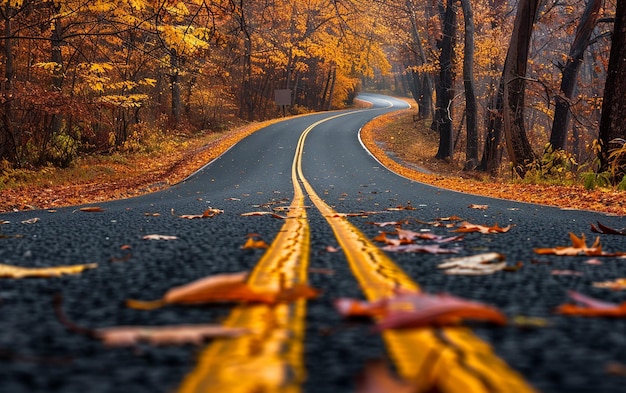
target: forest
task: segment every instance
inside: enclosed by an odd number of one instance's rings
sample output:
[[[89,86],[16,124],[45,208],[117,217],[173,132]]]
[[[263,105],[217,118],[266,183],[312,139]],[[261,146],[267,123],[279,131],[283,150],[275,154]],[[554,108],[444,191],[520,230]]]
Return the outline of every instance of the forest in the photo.
[[[222,131],[234,124],[350,106],[360,91],[374,91],[415,99],[415,132],[436,132],[439,136],[438,159],[460,162],[466,169],[495,174],[506,172],[520,178],[583,179],[589,186],[610,185],[626,188],[626,130],[620,127],[626,112],[626,63],[625,4],[616,0],[241,0],[0,0],[1,49],[0,110],[0,170],[49,166],[69,167],[78,156],[138,150],[152,138]],[[287,92],[288,105],[277,105],[277,91]]]

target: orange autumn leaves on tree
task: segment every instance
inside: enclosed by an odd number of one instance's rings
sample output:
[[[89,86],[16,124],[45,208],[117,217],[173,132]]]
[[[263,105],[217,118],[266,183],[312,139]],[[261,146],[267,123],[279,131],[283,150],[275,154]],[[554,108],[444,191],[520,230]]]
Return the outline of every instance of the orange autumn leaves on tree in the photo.
[[[237,273],[224,273],[206,277],[181,286],[169,289],[162,298],[155,301],[127,300],[127,305],[135,309],[150,310],[173,304],[198,304],[228,302],[240,302],[273,304],[292,301],[301,298],[315,298],[319,292],[305,284],[300,284],[274,291],[258,291],[247,285],[248,272],[239,272]]]

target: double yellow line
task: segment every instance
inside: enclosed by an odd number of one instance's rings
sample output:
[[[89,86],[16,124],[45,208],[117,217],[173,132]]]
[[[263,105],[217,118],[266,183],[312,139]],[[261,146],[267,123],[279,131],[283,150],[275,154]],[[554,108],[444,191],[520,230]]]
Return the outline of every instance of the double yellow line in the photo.
[[[239,392],[299,392],[306,377],[303,352],[306,300],[300,300],[288,304],[248,306],[238,306],[225,323],[229,326],[250,328],[254,333],[235,339],[217,340],[201,353],[197,368],[186,377],[178,392],[183,393],[218,391]],[[316,122],[303,131],[297,145],[291,172],[294,194],[287,219],[278,235],[252,272],[248,284],[259,289],[283,289],[306,283],[310,249],[309,228],[301,183],[313,203],[331,226],[351,268],[368,300],[376,300],[391,296],[396,289],[419,290],[419,286],[362,233],[323,201],[305,178],[302,168],[302,153],[307,135],[316,127],[325,122],[354,113],[349,111]],[[414,383],[418,392],[430,391],[475,393],[496,392],[534,392],[519,374],[511,369],[494,354],[492,349],[465,328],[386,330],[383,337],[400,376]]]

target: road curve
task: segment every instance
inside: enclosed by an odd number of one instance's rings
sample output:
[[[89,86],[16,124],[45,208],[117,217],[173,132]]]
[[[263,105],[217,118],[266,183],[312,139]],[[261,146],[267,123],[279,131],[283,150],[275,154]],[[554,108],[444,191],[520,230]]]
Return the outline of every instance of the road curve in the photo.
[[[262,276],[264,264],[282,270],[285,243],[280,234],[299,233],[289,271],[297,271],[291,283],[305,282],[324,291],[318,299],[293,303],[283,314],[290,316],[282,322],[294,328],[265,341],[283,349],[277,363],[263,360],[248,367],[259,370],[261,365],[277,365],[272,378],[289,368],[288,376],[269,391],[352,392],[354,378],[368,360],[390,356],[401,374],[408,375],[388,338],[372,333],[368,322],[346,323],[333,309],[332,300],[338,297],[377,298],[384,294],[368,295],[368,285],[356,271],[359,257],[325,251],[327,246],[346,248],[336,226],[346,225],[367,241],[383,230],[369,222],[409,220],[405,228],[448,236],[450,229],[420,225],[442,217],[458,216],[475,224],[513,226],[507,234],[469,234],[458,245],[462,256],[488,251],[503,253],[511,265],[522,262],[521,270],[484,276],[448,276],[435,267],[447,255],[381,253],[398,271],[399,281],[432,293],[445,292],[498,306],[510,319],[519,316],[542,318],[547,326],[531,328],[472,325],[468,340],[457,343],[455,352],[471,356],[472,351],[460,349],[468,342],[474,347],[486,344],[489,363],[470,360],[478,380],[499,381],[497,376],[487,376],[490,367],[512,379],[520,377],[520,390],[533,388],[543,392],[621,392],[625,377],[606,372],[610,364],[626,364],[626,322],[622,319],[567,317],[554,314],[554,309],[567,301],[566,290],[576,290],[617,304],[626,300],[625,293],[592,287],[592,283],[626,276],[624,261],[615,257],[602,258],[602,265],[587,264],[588,257],[539,257],[532,249],[569,245],[568,231],[593,237],[588,225],[598,222],[617,228],[624,227],[622,218],[486,198],[448,191],[417,183],[391,173],[365,151],[358,138],[358,130],[372,118],[407,105],[401,101],[374,95],[360,96],[374,105],[370,109],[323,113],[288,119],[253,134],[185,181],[163,192],[98,205],[102,212],[85,212],[76,207],[0,215],[0,263],[25,267],[41,267],[97,263],[97,268],[58,278],[0,279],[0,392],[157,392],[186,391],[190,378],[205,379],[223,357],[206,354],[217,347],[157,347],[142,345],[128,349],[110,349],[88,336],[69,331],[58,321],[52,299],[61,294],[68,318],[81,327],[92,328],[125,325],[163,325],[233,321],[239,312],[228,306],[172,306],[146,312],[126,308],[125,299],[158,299],[170,288],[211,274],[252,270],[254,278]],[[273,245],[277,258],[261,250],[241,250],[248,234],[256,234]],[[282,206],[293,219],[280,221],[269,216],[245,217],[240,214]],[[625,237],[602,234],[601,240],[606,251],[626,251]],[[327,208],[336,213],[380,212],[366,217],[349,217],[334,225]],[[201,214],[209,207],[225,211],[212,218],[189,220],[180,215]],[[149,234],[176,236],[176,240],[143,240]],[[469,375],[458,382],[436,382],[441,389],[471,380]],[[260,318],[250,314],[242,319],[268,321],[264,309]],[[487,210],[469,208],[469,204],[488,205]],[[386,210],[409,205],[415,210]],[[448,380],[462,374],[462,370],[450,374]],[[264,286],[274,278],[258,281]]]

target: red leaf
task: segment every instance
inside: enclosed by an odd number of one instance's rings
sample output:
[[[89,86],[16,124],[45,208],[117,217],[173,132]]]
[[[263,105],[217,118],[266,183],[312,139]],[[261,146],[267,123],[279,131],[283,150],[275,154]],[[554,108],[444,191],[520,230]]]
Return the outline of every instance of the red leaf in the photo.
[[[603,301],[587,296],[575,291],[568,291],[569,297],[579,304],[565,304],[558,307],[556,311],[558,313],[567,315],[591,317],[626,317],[626,301],[618,304]]]
[[[433,295],[416,292],[404,292],[392,297],[372,302],[366,302],[349,299],[338,299],[335,303],[338,312],[344,316],[365,316],[380,317],[376,330],[434,326],[457,325],[461,320],[470,319],[476,319],[501,324],[506,324],[506,317],[495,308],[478,302],[467,300],[446,294]]]

